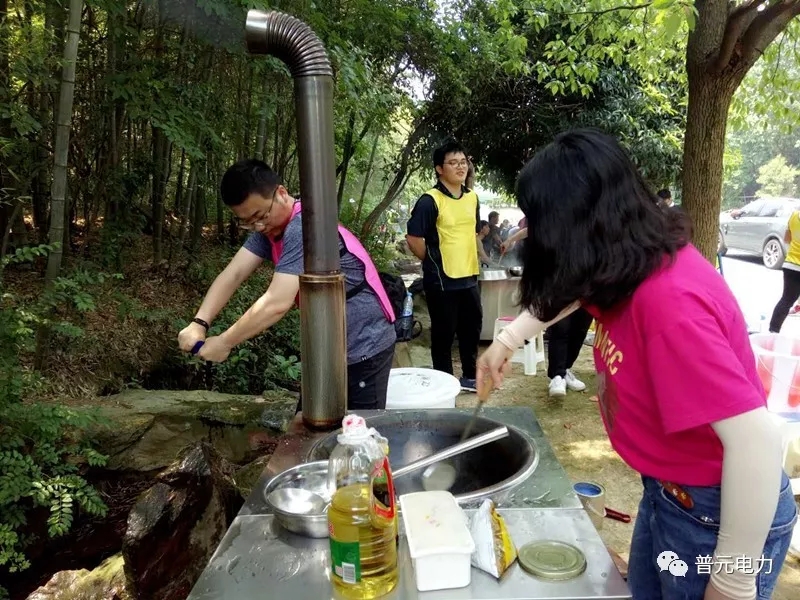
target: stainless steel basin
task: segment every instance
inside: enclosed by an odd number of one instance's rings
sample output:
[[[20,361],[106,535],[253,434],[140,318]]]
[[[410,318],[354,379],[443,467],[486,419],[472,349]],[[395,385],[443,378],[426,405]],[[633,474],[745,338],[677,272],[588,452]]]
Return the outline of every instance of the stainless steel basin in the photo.
[[[538,464],[539,454],[534,440],[515,427],[507,425],[511,435],[503,439],[493,442],[452,459],[458,475],[451,490],[460,504],[495,496],[511,490],[531,476]],[[397,469],[459,442],[462,433],[470,415],[453,411],[433,409],[429,410],[393,411],[367,418],[367,424],[388,439],[390,452],[389,457],[393,469]],[[307,461],[326,460],[337,444],[336,435],[341,431],[335,431],[317,441],[306,456]],[[421,472],[398,479],[395,487],[398,495],[422,490]],[[479,417],[471,435],[479,435],[504,424],[485,417]]]

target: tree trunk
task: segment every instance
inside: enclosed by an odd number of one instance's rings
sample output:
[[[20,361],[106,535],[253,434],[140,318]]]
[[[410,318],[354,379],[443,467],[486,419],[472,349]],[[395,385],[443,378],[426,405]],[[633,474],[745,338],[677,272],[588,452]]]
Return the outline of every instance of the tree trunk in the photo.
[[[357,207],[357,211],[354,219],[354,223],[358,223],[360,221],[366,194],[368,186],[372,177],[374,162],[378,144],[380,139],[380,135],[375,134],[366,171],[364,175],[364,179],[362,188]]]
[[[268,107],[272,100],[269,94],[270,79],[265,77],[263,91],[264,97],[261,108],[257,132],[256,148],[255,155],[259,160],[266,161],[265,151],[266,143],[266,135],[268,115]]]
[[[157,268],[162,258],[162,242],[164,207],[164,189],[162,185],[164,181],[167,160],[166,151],[168,141],[162,130],[153,125],[152,132],[152,146],[153,166],[151,200],[151,210],[153,217],[153,236],[152,240],[153,256],[153,263]]]
[[[11,225],[2,231],[2,240],[0,243],[0,259],[2,259],[6,254],[10,239],[13,225]],[[22,203],[17,203],[15,206],[9,221],[12,224],[16,221],[19,215],[21,215],[23,207]],[[2,275],[2,270],[0,267],[0,278]]]
[[[202,237],[202,232],[206,217],[205,194],[205,184],[207,180],[207,171],[208,165],[203,165],[198,175],[198,181],[192,205],[193,221],[190,245],[190,260],[198,248]]]
[[[4,238],[12,224],[10,219],[12,211],[10,201],[11,195],[9,191],[13,188],[11,171],[7,167],[6,160],[0,160],[0,230]],[[5,44],[0,44],[0,102],[10,102],[11,98],[10,73],[9,57],[5,48]],[[11,116],[0,115],[0,138],[13,139]],[[0,0],[0,26],[7,27],[7,0]]]
[[[718,223],[721,200],[726,127],[729,108],[734,93],[748,71],[774,40],[800,12],[800,1],[793,0],[765,3],[758,2],[734,3],[727,0],[696,0],[695,5],[698,15],[696,26],[689,35],[686,54],[686,65],[689,87],[689,94],[683,162],[683,202],[694,224],[694,243],[709,260],[714,259],[718,242]]]
[[[693,223],[693,243],[712,262],[717,252],[719,219],[723,180],[723,161],[728,113],[733,93],[728,82],[707,74],[699,74],[690,79],[687,124],[684,145],[682,191],[683,203]]]
[[[50,286],[59,274],[63,252],[64,227],[67,184],[67,168],[73,106],[76,64],[80,34],[81,17],[83,0],[70,0],[66,42],[64,47],[63,64],[54,154],[53,180],[51,190],[51,214],[49,232],[49,243],[57,245],[49,255],[45,277],[45,284]],[[50,334],[49,327],[42,327],[38,330],[35,363],[35,368],[41,369],[45,363]]]
[[[382,215],[404,188],[410,176],[419,168],[412,165],[412,158],[417,145],[423,137],[427,124],[424,118],[418,118],[411,132],[401,153],[396,173],[383,198],[379,203],[367,216],[362,226],[361,233],[362,239],[366,239]]]
[[[349,117],[348,128],[345,137],[343,151],[342,169],[340,175],[340,179],[337,194],[337,202],[338,212],[340,213],[347,177],[350,160],[354,153],[353,140],[356,115],[355,110],[352,110]]]
[[[199,164],[199,160],[192,160],[190,166],[188,187],[185,193],[185,203],[181,210],[181,216],[178,240],[178,249],[177,256],[181,255],[185,243],[187,227],[191,223],[187,223],[191,214],[193,201],[197,194],[197,182],[198,172],[200,169]]]

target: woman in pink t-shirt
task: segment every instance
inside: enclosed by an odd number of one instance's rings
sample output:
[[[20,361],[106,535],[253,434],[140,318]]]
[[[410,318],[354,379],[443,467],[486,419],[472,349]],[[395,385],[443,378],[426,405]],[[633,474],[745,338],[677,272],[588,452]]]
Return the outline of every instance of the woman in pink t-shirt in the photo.
[[[529,233],[524,251],[524,270],[520,286],[522,303],[528,310],[502,331],[478,362],[478,389],[487,376],[499,386],[515,347],[581,306],[597,320],[594,347],[600,413],[614,449],[642,477],[643,489],[631,545],[628,582],[635,600],[667,599],[746,600],[770,598],[788,548],[797,512],[782,462],[780,435],[767,410],[764,390],[757,374],[745,322],[735,298],[716,269],[689,243],[690,229],[683,211],[662,211],[642,177],[616,140],[596,130],[580,130],[560,135],[523,168],[517,182],[517,202],[527,217]]]

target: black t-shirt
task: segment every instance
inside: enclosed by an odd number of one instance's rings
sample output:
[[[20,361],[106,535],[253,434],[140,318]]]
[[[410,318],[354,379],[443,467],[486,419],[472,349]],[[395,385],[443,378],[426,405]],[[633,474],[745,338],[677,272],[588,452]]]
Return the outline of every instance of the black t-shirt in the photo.
[[[423,282],[425,286],[429,286],[442,290],[454,290],[471,288],[477,285],[477,276],[472,276],[461,278],[450,278],[444,272],[441,255],[438,231],[436,224],[438,216],[438,209],[432,196],[426,193],[419,198],[413,209],[407,225],[407,231],[408,235],[425,239],[426,247],[426,256],[423,262]],[[446,195],[457,200],[440,181],[434,187]],[[478,202],[476,209],[475,233],[479,232],[480,215]],[[462,195],[470,190],[462,185]]]

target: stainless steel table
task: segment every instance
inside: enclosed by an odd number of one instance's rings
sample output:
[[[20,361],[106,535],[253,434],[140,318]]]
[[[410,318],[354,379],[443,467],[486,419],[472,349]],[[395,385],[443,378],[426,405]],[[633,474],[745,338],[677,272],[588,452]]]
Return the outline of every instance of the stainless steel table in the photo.
[[[528,479],[510,492],[494,497],[517,548],[534,540],[549,539],[560,540],[580,547],[587,559],[587,570],[575,579],[563,582],[546,582],[530,575],[515,563],[500,581],[473,567],[471,584],[464,589],[417,593],[402,524],[399,560],[400,580],[394,591],[383,597],[387,600],[415,599],[426,600],[477,600],[614,599],[632,597],[603,542],[573,491],[570,480],[557,460],[531,408],[485,408],[484,416],[521,429],[534,441],[539,455],[538,467]],[[305,600],[339,599],[330,582],[329,543],[327,539],[311,539],[290,534],[276,522],[264,503],[263,488],[272,476],[305,460],[308,451],[323,434],[308,432],[297,419],[286,438],[280,443],[267,468],[193,589],[188,600]],[[474,514],[475,506],[466,505],[467,516]],[[378,410],[361,413],[367,418]],[[454,412],[470,413],[465,408]]]
[[[501,512],[518,547],[528,542],[541,539],[557,539],[580,547],[586,556],[587,568],[583,574],[570,581],[552,582],[541,580],[527,574],[516,561],[499,581],[489,574],[472,568],[470,585],[465,588],[418,593],[404,534],[401,533],[399,560],[400,579],[396,588],[383,598],[387,600],[462,600],[623,599],[631,596],[599,536],[582,509],[502,509]],[[340,599],[330,583],[329,540],[300,537],[287,532],[274,521],[272,515],[238,516],[190,596],[190,600]],[[466,511],[469,516],[475,511],[471,509]]]

